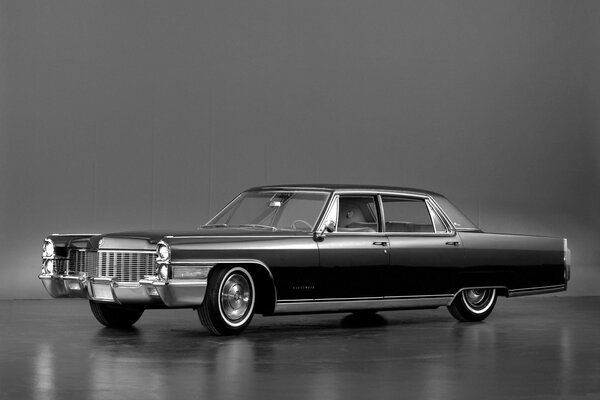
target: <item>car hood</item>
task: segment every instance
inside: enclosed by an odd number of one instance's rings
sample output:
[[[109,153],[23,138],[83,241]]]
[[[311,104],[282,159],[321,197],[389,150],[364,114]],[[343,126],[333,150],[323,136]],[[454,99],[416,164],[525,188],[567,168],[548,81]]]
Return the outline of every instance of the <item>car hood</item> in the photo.
[[[309,233],[300,231],[281,230],[275,231],[269,229],[246,227],[248,228],[221,228],[207,227],[194,230],[179,231],[163,230],[150,230],[121,232],[97,235],[86,238],[74,240],[72,244],[75,247],[82,247],[92,250],[141,250],[148,251],[155,250],[158,242],[163,239],[187,239],[202,240],[202,238],[219,239],[223,241],[228,241],[228,236],[232,239],[250,236],[258,238],[262,237],[307,235]]]

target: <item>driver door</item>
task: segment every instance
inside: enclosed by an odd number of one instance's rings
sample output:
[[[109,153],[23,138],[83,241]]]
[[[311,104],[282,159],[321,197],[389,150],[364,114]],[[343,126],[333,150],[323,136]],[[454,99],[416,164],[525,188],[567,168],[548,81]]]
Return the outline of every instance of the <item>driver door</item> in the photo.
[[[318,243],[320,260],[317,277],[318,286],[317,295],[318,299],[334,299],[338,300],[382,297],[382,278],[389,264],[389,240],[381,228],[378,201],[377,195],[368,194],[352,194],[339,194],[334,198],[324,222],[331,220],[335,223],[334,231],[326,234]]]

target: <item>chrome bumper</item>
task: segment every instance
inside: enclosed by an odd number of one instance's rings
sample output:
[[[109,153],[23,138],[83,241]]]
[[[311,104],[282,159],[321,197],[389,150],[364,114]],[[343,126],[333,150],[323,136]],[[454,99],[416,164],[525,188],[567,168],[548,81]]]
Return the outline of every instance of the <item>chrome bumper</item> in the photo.
[[[66,298],[70,297],[77,298],[87,298],[86,279],[78,276],[69,276],[45,274],[40,274],[39,278],[42,282],[47,292],[54,298]]]
[[[118,282],[110,278],[91,278],[76,276],[69,276],[46,274],[38,275],[49,295],[55,298],[86,298],[99,302],[123,304],[131,304],[153,306],[182,307],[195,307],[201,305],[204,299],[207,284],[207,280],[174,280],[167,282],[160,281],[156,278],[149,277],[133,283]]]
[[[195,307],[201,305],[205,296],[207,284],[207,280],[173,280],[168,282],[154,281],[150,284],[155,288],[164,304],[170,307]],[[145,280],[140,282],[145,285]]]

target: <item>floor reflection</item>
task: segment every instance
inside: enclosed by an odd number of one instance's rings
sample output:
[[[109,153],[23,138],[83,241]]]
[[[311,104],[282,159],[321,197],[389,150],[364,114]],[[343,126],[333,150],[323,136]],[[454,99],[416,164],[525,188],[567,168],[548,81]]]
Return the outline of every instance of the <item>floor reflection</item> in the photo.
[[[33,382],[34,386],[34,399],[54,400],[56,398],[55,393],[55,371],[57,366],[55,364],[55,354],[51,345],[46,342],[38,343],[35,353],[34,372],[34,378]]]
[[[600,348],[597,343],[599,298],[570,299],[558,298],[542,298],[533,300],[504,301],[486,323],[456,323],[444,310],[412,311],[356,315],[326,315],[264,318],[258,315],[249,330],[239,337],[211,337],[191,314],[182,310],[148,313],[136,328],[124,331],[99,327],[81,304],[58,301],[22,302],[19,319],[3,320],[0,312],[0,385],[0,398],[60,399],[64,398],[93,399],[117,398],[122,399],[162,399],[171,397],[223,399],[232,398],[341,399],[390,398],[438,399],[479,397],[488,398],[556,399],[573,397],[600,398]]]

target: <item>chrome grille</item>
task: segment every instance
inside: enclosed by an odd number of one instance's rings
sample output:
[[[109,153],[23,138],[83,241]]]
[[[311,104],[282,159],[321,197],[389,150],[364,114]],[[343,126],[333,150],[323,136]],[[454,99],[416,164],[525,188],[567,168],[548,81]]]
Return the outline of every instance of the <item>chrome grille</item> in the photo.
[[[116,277],[118,282],[137,282],[146,275],[150,275],[154,273],[154,267],[156,256],[154,252],[147,253],[137,252],[98,252],[97,276],[102,277]]]
[[[92,266],[97,263],[97,252],[90,252],[83,250],[71,250],[69,253],[69,259],[68,270],[69,274],[73,274],[76,275],[83,272],[89,273]]]
[[[154,274],[156,256],[154,252],[109,251],[94,252],[82,251],[71,251],[69,258],[69,273],[74,274],[85,272],[90,277],[102,277],[115,278],[119,282],[137,282],[145,276]]]

